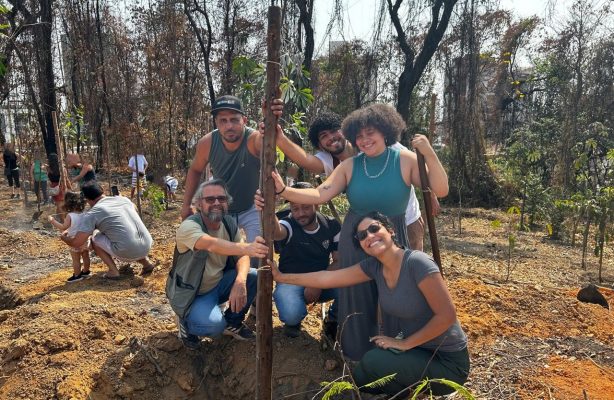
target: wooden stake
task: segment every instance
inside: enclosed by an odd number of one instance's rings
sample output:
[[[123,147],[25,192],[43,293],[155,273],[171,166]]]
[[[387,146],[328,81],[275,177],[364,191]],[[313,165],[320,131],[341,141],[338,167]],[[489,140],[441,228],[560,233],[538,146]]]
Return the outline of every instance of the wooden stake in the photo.
[[[431,201],[432,202],[430,184],[428,178],[424,157],[418,150],[415,150],[417,157],[419,172],[423,195],[425,213],[429,232],[433,257],[439,268],[441,274],[443,275],[443,272],[436,231],[434,219],[432,212],[433,207]]]
[[[275,203],[275,187],[271,174],[275,167],[276,147],[275,139],[277,120],[271,110],[272,101],[279,97],[281,28],[281,8],[274,6],[270,6],[268,12],[266,84],[266,99],[267,105],[264,116],[265,130],[261,158],[261,178],[260,189],[266,202],[261,217],[261,225],[264,239],[269,247],[268,259],[273,260],[273,235]],[[256,400],[270,400],[272,396],[272,275],[270,270],[258,269],[257,318],[256,326],[257,340],[256,349],[257,365]]]

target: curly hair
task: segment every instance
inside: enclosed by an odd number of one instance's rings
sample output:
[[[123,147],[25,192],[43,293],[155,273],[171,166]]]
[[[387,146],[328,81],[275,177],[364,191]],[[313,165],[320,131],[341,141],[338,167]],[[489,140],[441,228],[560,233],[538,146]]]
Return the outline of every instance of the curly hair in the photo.
[[[65,194],[64,207],[64,211],[68,213],[71,212],[81,212],[85,209],[86,201],[82,194],[74,192],[68,192]]]
[[[387,147],[398,141],[402,133],[406,128],[406,124],[401,116],[392,106],[385,104],[373,104],[368,106],[354,111],[347,116],[343,121],[341,128],[345,136],[353,146],[356,146],[356,138],[360,131],[365,128],[375,128],[383,134]]]
[[[337,130],[341,128],[342,120],[341,116],[333,112],[326,111],[319,114],[313,121],[309,129],[308,134],[309,139],[314,148],[318,149],[319,145],[319,137],[320,133],[326,130]]]
[[[391,233],[393,243],[398,247],[402,247],[398,241],[395,232],[394,226],[389,218],[377,211],[373,211],[365,215],[357,221],[353,227],[352,232],[352,240],[354,245],[357,249],[361,249],[360,241],[356,237],[358,227],[362,221],[368,218],[372,219],[378,222]]]

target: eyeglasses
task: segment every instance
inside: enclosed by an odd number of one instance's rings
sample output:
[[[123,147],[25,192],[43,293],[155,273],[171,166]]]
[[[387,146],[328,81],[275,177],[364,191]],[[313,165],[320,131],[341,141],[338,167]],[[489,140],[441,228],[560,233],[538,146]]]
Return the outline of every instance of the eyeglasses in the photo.
[[[228,198],[229,197],[221,195],[223,196],[209,196],[203,197],[204,201],[208,204],[215,204],[216,201],[220,203],[226,203],[228,200]]]
[[[375,222],[371,224],[364,230],[357,231],[354,237],[359,241],[362,241],[366,239],[368,235],[368,233],[374,234],[380,231],[382,227],[379,223]]]

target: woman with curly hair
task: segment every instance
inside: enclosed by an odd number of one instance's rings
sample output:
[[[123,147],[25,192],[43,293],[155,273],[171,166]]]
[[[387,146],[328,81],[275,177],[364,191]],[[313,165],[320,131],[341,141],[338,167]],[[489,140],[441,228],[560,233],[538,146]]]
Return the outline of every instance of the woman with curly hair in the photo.
[[[321,185],[314,189],[298,189],[286,187],[278,174],[273,173],[276,191],[288,201],[305,204],[322,204],[346,190],[350,209],[343,222],[339,243],[339,267],[346,268],[363,260],[368,256],[361,250],[352,246],[352,228],[359,219],[370,212],[378,211],[392,220],[400,245],[409,245],[405,225],[405,213],[412,184],[421,187],[416,153],[392,147],[406,128],[402,118],[393,107],[383,104],[373,104],[353,112],[344,119],[341,128],[345,136],[361,153],[342,162]],[[341,348],[346,356],[353,360],[359,360],[372,346],[368,339],[378,333],[377,313],[377,288],[373,280],[339,290],[339,316]],[[422,135],[415,135],[410,144],[424,155],[431,189],[437,197],[445,197],[449,191],[447,175],[427,138]],[[382,315],[384,332],[395,336],[398,331],[396,320],[389,318],[384,311]]]

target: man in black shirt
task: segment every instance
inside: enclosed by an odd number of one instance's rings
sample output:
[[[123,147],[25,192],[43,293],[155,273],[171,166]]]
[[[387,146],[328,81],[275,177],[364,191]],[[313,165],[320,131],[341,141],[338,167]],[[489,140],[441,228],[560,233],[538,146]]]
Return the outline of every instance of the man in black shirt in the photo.
[[[280,220],[276,220],[275,230],[273,236],[275,243],[275,250],[280,254],[279,267],[282,272],[289,273],[304,273],[336,268],[337,262],[337,247],[341,226],[336,220],[325,216],[317,212],[317,206],[304,204],[290,203],[289,214]],[[290,337],[298,337],[300,333],[300,324],[307,314],[307,304],[335,300],[329,309],[327,317],[324,322],[324,333],[334,340],[336,335],[337,322],[336,317],[336,307],[337,289],[319,289],[286,284],[277,284],[273,293],[280,320],[284,323],[284,333]],[[309,188],[314,187],[307,182],[299,182],[291,186],[295,188]],[[264,202],[261,196],[256,195],[256,208],[262,209]]]

